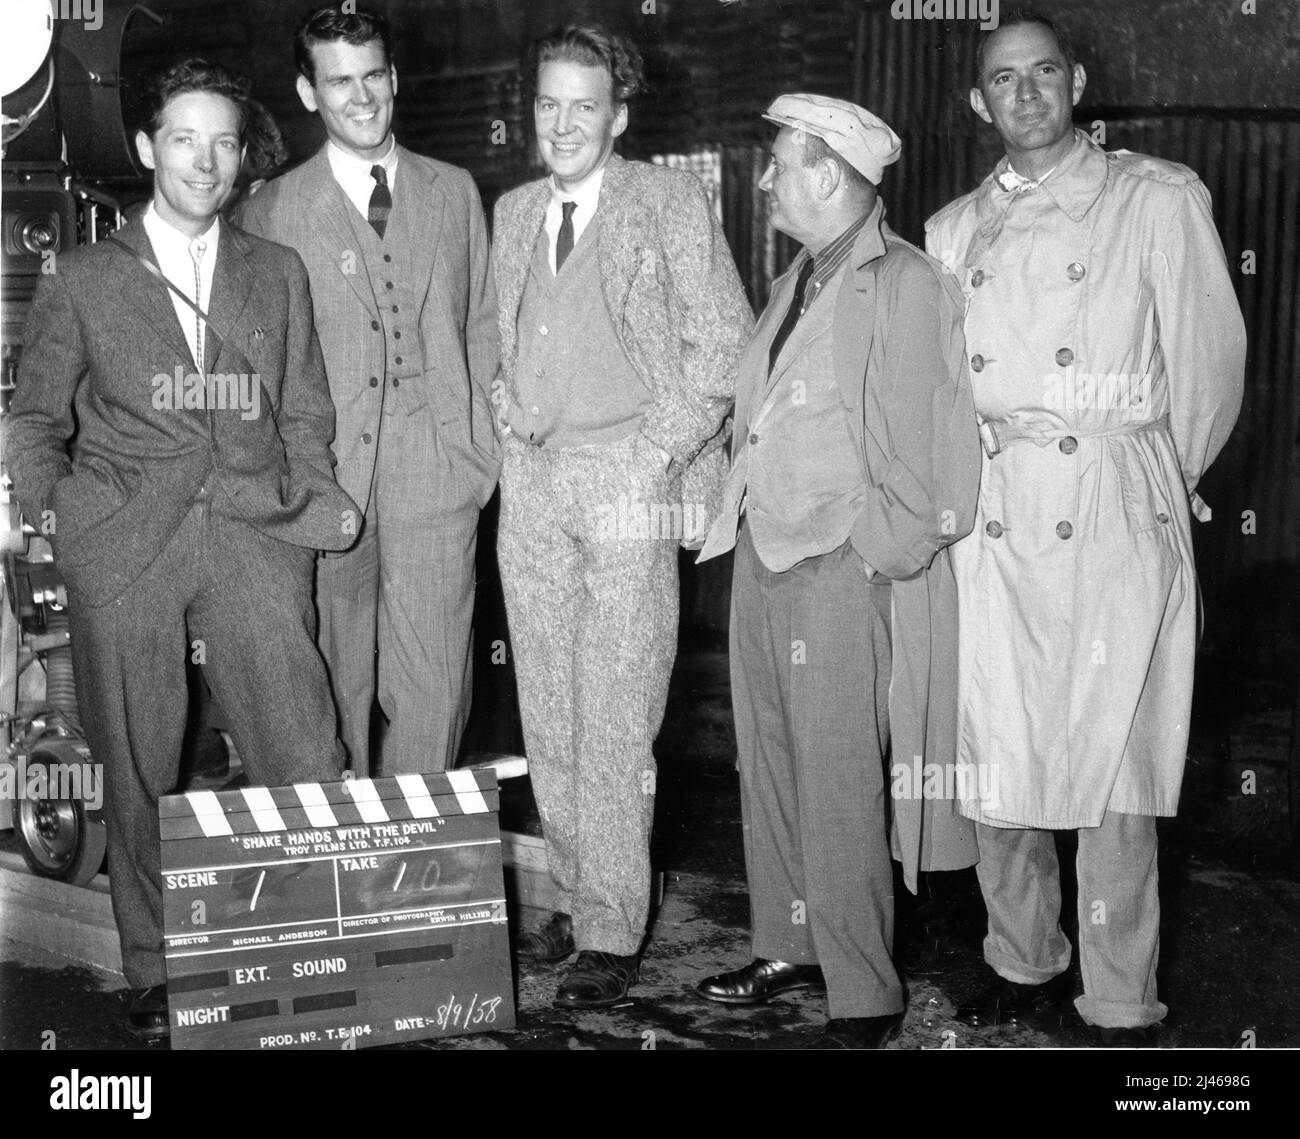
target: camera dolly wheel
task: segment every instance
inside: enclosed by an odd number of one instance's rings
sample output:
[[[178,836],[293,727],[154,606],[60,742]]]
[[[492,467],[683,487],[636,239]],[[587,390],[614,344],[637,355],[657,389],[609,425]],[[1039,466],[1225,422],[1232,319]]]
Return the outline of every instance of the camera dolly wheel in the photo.
[[[88,883],[102,868],[107,844],[106,828],[99,810],[91,808],[82,796],[59,796],[56,772],[85,764],[86,753],[71,740],[59,739],[38,743],[26,760],[28,788],[41,780],[32,778],[37,769],[44,768],[46,773],[43,785],[50,790],[44,795],[24,795],[15,802],[14,831],[22,857],[33,874],[81,885]]]

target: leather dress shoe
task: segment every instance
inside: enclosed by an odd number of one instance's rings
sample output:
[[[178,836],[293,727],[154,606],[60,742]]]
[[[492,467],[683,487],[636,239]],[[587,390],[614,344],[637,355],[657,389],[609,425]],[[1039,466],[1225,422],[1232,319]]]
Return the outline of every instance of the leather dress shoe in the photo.
[[[1097,1034],[1100,1046],[1110,1048],[1154,1048],[1159,1046],[1156,1041],[1157,1025],[1141,1027],[1137,1026],[1127,1027],[1097,1027]]]
[[[753,1005],[762,1003],[777,995],[789,991],[803,989],[813,993],[825,993],[825,983],[821,967],[814,965],[802,965],[756,958],[747,965],[739,969],[706,978],[697,985],[698,994],[710,1000],[726,1004]]]
[[[1071,975],[1067,972],[1040,984],[1024,984],[1011,981],[999,976],[993,984],[970,1003],[957,1008],[955,1015],[957,1021],[973,1028],[985,1028],[1003,1025],[1032,1027],[1041,1031],[1057,1031],[1063,1026],[1067,1010],[1063,1007],[1071,988]]]
[[[165,1039],[170,1035],[169,1012],[166,985],[156,985],[132,991],[127,1017],[130,1029],[143,1039],[153,1041]]]
[[[553,912],[548,920],[535,930],[522,935],[517,942],[517,954],[520,960],[551,963],[562,961],[573,953],[575,948],[571,915],[561,912]]]
[[[887,1043],[899,1034],[904,1016],[903,1012],[881,1016],[862,1018],[835,1018],[829,1019],[822,1033],[814,1043],[813,1047],[827,1049],[883,1049]]]
[[[629,988],[638,979],[639,963],[637,954],[623,956],[601,951],[582,950],[578,955],[558,989],[554,1000],[555,1007],[585,1009],[609,1007],[622,1001],[627,997]]]

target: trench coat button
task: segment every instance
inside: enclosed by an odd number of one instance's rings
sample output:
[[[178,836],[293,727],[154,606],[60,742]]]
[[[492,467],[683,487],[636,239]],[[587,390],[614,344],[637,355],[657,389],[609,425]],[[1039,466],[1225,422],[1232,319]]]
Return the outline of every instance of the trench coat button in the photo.
[[[371,433],[364,433],[362,437],[363,443],[369,444],[372,439]]]
[[[980,287],[984,282],[987,276],[982,269],[976,269],[971,276],[971,283],[973,287]]]
[[[985,365],[985,360],[981,354],[976,354],[970,358],[970,368],[977,373],[982,371]]]
[[[386,289],[390,291],[395,288],[393,281],[388,281],[385,285]]]
[[[397,356],[393,359],[396,365],[400,365],[403,363],[403,359],[401,356]]]
[[[1003,526],[997,521],[990,521],[986,524],[985,531],[989,537],[996,539],[1001,537],[1003,533]]]
[[[1081,263],[1076,261],[1069,264],[1066,271],[1068,278],[1073,282],[1077,282],[1083,279],[1086,274],[1086,267]]]
[[[1068,436],[1061,439],[1058,444],[1059,449],[1063,454],[1070,455],[1074,454],[1077,450],[1078,446],[1077,439],[1071,436]]]
[[[1067,521],[1062,521],[1056,525],[1056,533],[1058,537],[1063,540],[1067,540],[1072,537],[1073,531],[1072,525]]]
[[[533,406],[531,409],[531,414],[535,416],[540,416],[540,406]]]
[[[1169,517],[1165,512],[1159,512],[1156,517],[1158,522],[1162,524],[1168,523]]]
[[[392,382],[394,388],[400,387],[400,379],[394,378]]]
[[[759,438],[756,433],[751,433],[748,438],[748,442],[750,446],[754,446],[758,444]]]
[[[379,322],[372,320],[371,325],[372,330],[377,331],[379,330],[380,326]]]
[[[378,377],[372,376],[369,380],[369,384],[372,388],[378,386],[379,382]]]
[[[1061,348],[1056,352],[1055,359],[1057,364],[1062,367],[1066,367],[1073,363],[1075,357],[1073,352],[1067,348]]]
[[[393,335],[394,339],[401,339],[401,334],[400,330],[394,330]]]

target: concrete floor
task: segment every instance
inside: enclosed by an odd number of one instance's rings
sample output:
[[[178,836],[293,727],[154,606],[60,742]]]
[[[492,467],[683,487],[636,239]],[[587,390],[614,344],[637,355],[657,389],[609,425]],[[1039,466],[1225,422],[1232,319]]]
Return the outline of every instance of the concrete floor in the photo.
[[[625,1007],[579,1014],[550,1006],[565,966],[528,966],[517,972],[518,1028],[511,1032],[435,1040],[402,1047],[445,1049],[782,1049],[807,1047],[826,1022],[824,999],[794,994],[757,1009],[737,1010],[703,1001],[691,992],[698,979],[748,961],[747,909],[724,653],[704,650],[682,655],[659,745],[660,771],[654,860],[665,873],[665,897],[652,926],[640,981]],[[1239,710],[1232,718],[1203,722],[1194,734],[1183,817],[1162,828],[1162,997],[1172,1010],[1160,1040],[1162,1047],[1238,1047],[1249,1032],[1260,1049],[1300,1045],[1300,984],[1295,977],[1300,919],[1300,888],[1290,854],[1278,847],[1276,819],[1250,816],[1244,837],[1223,822],[1232,813],[1215,799],[1245,761],[1266,772],[1286,740],[1281,687],[1228,703]],[[1093,1039],[1079,1023],[1051,1037],[1027,1029],[972,1031],[951,1021],[954,1005],[975,994],[986,979],[980,951],[984,916],[973,871],[926,877],[919,900],[898,889],[898,958],[907,979],[909,1003],[904,1029],[892,1049],[1089,1046]],[[36,1049],[53,1033],[59,1049],[129,1049],[141,1047],[124,1027],[121,980],[18,945],[0,931],[0,1049]],[[1065,839],[1062,865],[1072,864]]]

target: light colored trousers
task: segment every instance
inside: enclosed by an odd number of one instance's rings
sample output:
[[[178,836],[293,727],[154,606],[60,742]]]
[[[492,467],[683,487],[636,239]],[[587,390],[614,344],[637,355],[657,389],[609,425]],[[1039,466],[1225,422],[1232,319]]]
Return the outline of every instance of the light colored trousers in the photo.
[[[633,437],[616,443],[572,448],[538,448],[508,438],[505,448],[497,547],[531,780],[547,846],[550,871],[561,896],[560,908],[572,915],[576,948],[629,955],[638,951],[645,935],[650,889],[649,842],[653,816],[656,769],[652,746],[662,721],[676,648],[679,604],[676,539],[637,532],[641,510],[678,501],[678,479],[668,477],[661,453]]]
[[[1156,818],[1107,811],[1099,828],[1079,828],[1077,858],[1079,943],[1084,992],[1075,1005],[1085,1022],[1102,1027],[1141,1027],[1161,1022],[1168,1008],[1157,1000],[1156,974],[1159,946],[1159,913]],[[977,872],[990,920],[984,946],[985,960],[1000,976],[1018,983],[1041,984],[1068,969],[1072,947],[1059,925],[1061,902],[1060,874],[1054,836],[1051,830],[999,828],[977,823],[980,859]]]
[[[372,485],[359,541],[347,552],[318,556],[315,593],[319,620],[318,642],[326,661],[339,718],[339,732],[351,758],[351,769],[359,776],[438,772],[454,765],[468,717],[472,690],[472,622],[475,587],[475,553],[479,509],[438,435],[431,406],[406,415],[399,402],[386,400]],[[376,697],[389,722],[379,764],[370,753],[371,711]]]

